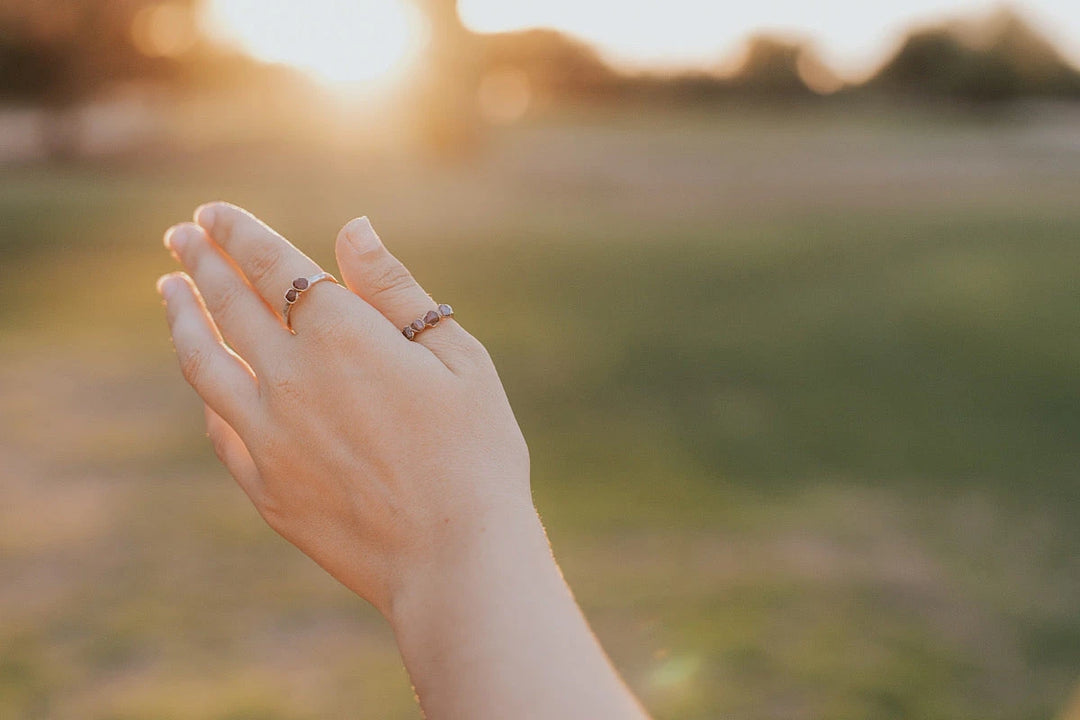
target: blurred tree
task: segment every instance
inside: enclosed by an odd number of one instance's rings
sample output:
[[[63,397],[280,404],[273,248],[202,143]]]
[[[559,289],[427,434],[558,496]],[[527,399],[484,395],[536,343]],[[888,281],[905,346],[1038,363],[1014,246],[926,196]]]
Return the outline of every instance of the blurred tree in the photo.
[[[177,57],[194,44],[194,0],[171,0],[167,3],[150,0],[0,0],[0,99],[32,103],[45,108],[43,135],[49,153],[55,156],[76,155],[80,148],[79,106],[121,83],[143,80],[165,80],[177,74]]]
[[[428,149],[441,156],[463,155],[474,148],[481,137],[484,117],[492,118],[480,106],[492,100],[492,96],[509,91],[513,104],[535,100],[537,95],[562,101],[570,97],[594,96],[614,88],[620,79],[589,46],[554,31],[541,30],[483,35],[472,33],[462,24],[457,9],[457,0],[414,0],[427,17],[432,34],[416,95],[421,134]],[[507,99],[495,97],[496,102]]]
[[[1063,96],[1080,96],[1080,73],[1065,60],[1055,47],[1014,12],[1003,10],[992,16],[987,25],[988,41],[984,41],[985,53],[997,64],[1008,67],[1008,71],[1015,79],[1016,95]]]
[[[952,32],[945,28],[933,28],[914,32],[907,36],[900,49],[882,68],[869,84],[887,91],[932,96],[950,96],[958,94],[967,81],[966,77],[971,71],[972,62],[971,53]]]
[[[885,92],[933,98],[940,97],[983,104],[1010,101],[1025,97],[1080,97],[1080,74],[1066,62],[1054,47],[1014,12],[1003,10],[980,22],[959,23],[913,31],[898,50],[867,85]]]
[[[428,151],[444,158],[466,154],[474,147],[479,137],[479,119],[477,111],[477,93],[480,80],[479,50],[475,35],[464,26],[458,13],[457,0],[413,0],[427,18],[430,34],[425,61],[415,88],[414,100],[420,138]]]
[[[619,85],[620,77],[599,56],[591,46],[553,30],[539,29],[483,36],[483,64],[486,72],[496,72],[505,68],[515,68],[526,76],[534,94],[555,98],[576,97],[592,97],[608,94]]]
[[[797,98],[809,96],[813,94],[802,77],[800,71],[800,58],[807,50],[800,44],[758,34],[748,40],[743,61],[730,79],[731,88],[745,93],[773,98]]]

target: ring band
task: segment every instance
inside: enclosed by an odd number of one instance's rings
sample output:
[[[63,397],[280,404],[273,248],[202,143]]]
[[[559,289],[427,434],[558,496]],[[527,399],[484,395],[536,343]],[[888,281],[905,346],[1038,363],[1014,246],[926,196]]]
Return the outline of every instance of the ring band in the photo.
[[[286,292],[284,296],[286,303],[283,310],[283,317],[289,330],[295,334],[292,329],[290,313],[293,306],[298,300],[301,295],[317,283],[324,281],[331,281],[337,284],[336,278],[328,272],[323,271],[307,277],[301,277],[294,280],[291,286]]]
[[[453,317],[454,312],[451,306],[446,304],[439,304],[436,310],[429,311],[423,316],[418,318],[402,329],[402,333],[408,340],[412,341],[423,331],[436,325],[444,318]]]

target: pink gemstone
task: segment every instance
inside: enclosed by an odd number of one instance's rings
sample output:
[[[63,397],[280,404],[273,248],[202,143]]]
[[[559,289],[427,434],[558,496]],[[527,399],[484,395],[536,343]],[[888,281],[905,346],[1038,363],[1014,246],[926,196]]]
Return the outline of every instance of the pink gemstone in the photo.
[[[438,307],[438,313],[443,317],[449,317],[453,315],[453,311],[452,307],[446,304],[440,304]]]
[[[429,326],[433,326],[437,324],[441,318],[440,314],[436,311],[433,310],[426,313],[423,318],[425,325]]]
[[[402,331],[404,336],[409,340],[413,340],[417,332],[410,326],[406,326]]]
[[[285,298],[288,303],[294,303],[298,296],[298,292],[296,288],[291,288],[285,293]]]
[[[411,323],[411,327],[418,333],[425,329],[426,325],[423,318],[418,318]]]
[[[309,286],[309,281],[305,278],[301,277],[296,279],[292,282],[294,288],[300,291],[306,290]]]

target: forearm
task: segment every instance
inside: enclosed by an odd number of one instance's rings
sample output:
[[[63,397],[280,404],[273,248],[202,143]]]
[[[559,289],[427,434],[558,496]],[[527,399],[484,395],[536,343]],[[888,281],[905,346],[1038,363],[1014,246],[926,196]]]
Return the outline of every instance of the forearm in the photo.
[[[383,244],[365,217],[350,222],[339,232],[336,248],[344,288],[272,229],[236,206],[214,202],[196,210],[196,222],[172,227],[164,242],[189,273],[166,276],[158,282],[183,374],[206,402],[207,429],[216,452],[269,524],[356,593],[374,603],[390,621],[425,711],[432,719],[640,720],[646,716],[617,676],[583,618],[552,557],[529,494],[528,451],[489,355],[453,318],[449,306],[438,306]],[[271,311],[286,302],[287,318]]]
[[[487,523],[475,535],[470,547],[456,547],[405,583],[394,602],[389,618],[422,706],[428,718],[512,719],[641,719],[647,716],[617,675],[588,626],[559,571],[538,518],[531,508]]]

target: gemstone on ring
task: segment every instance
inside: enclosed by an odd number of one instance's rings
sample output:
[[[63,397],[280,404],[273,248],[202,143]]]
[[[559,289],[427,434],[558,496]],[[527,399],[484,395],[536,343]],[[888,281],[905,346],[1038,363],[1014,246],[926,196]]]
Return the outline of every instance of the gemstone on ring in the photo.
[[[427,311],[424,315],[415,319],[408,325],[404,327],[401,331],[405,338],[409,340],[414,340],[421,332],[438,324],[442,319],[453,316],[453,311],[452,307],[446,304],[439,304],[436,309]]]
[[[299,299],[302,294],[316,284],[323,281],[330,281],[336,284],[337,280],[328,272],[322,271],[307,277],[301,277],[294,279],[284,295],[285,303],[282,313],[283,320],[284,320],[288,329],[295,334],[292,327],[292,323],[291,312],[294,305]]]

